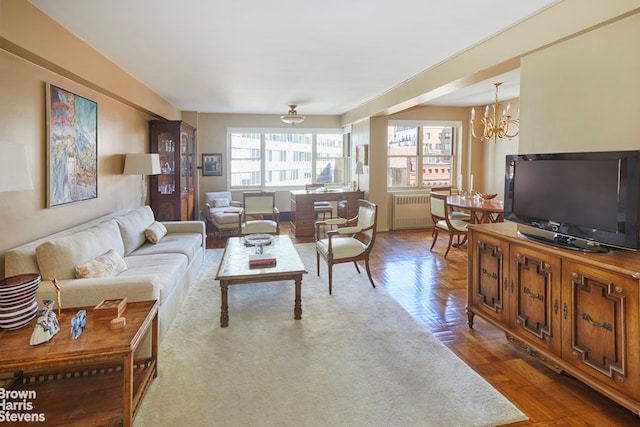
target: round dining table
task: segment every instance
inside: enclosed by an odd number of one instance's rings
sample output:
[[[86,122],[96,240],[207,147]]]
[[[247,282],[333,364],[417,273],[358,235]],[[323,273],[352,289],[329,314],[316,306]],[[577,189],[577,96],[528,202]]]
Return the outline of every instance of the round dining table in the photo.
[[[466,195],[453,195],[447,197],[447,204],[455,208],[466,211],[470,213],[470,223],[489,223],[504,222],[504,208],[502,200],[490,199],[492,200],[486,200],[478,196],[477,197]]]

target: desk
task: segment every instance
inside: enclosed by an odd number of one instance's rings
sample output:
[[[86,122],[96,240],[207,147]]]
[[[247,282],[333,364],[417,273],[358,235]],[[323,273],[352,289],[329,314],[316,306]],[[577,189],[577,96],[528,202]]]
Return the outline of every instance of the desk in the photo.
[[[471,218],[470,223],[489,223],[504,222],[504,211],[503,202],[500,200],[485,200],[481,198],[468,197],[463,197],[459,195],[446,197],[448,205],[471,212],[470,213]]]
[[[302,190],[292,190],[290,193],[290,198],[292,212],[291,227],[293,232],[296,237],[303,236],[313,236],[315,232],[315,225],[314,202],[319,201],[335,201],[338,205],[338,216],[342,217],[346,219],[356,217],[358,213],[358,199],[364,199],[364,191],[353,191],[328,189],[327,191],[322,192]]]

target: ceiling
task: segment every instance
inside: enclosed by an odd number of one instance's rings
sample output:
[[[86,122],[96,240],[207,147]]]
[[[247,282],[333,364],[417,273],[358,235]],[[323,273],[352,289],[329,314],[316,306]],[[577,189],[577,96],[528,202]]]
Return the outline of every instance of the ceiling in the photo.
[[[289,104],[297,104],[299,115],[340,115],[378,96],[430,68],[521,21],[556,2],[552,0],[515,1],[511,0],[377,0],[332,0],[295,2],[279,0],[182,0],[178,1],[30,0],[33,4],[180,110],[208,113],[259,114],[286,114]],[[493,81],[505,81],[500,90],[500,99],[519,97],[519,74],[517,70],[432,101],[430,105],[469,106],[493,102],[494,95]]]

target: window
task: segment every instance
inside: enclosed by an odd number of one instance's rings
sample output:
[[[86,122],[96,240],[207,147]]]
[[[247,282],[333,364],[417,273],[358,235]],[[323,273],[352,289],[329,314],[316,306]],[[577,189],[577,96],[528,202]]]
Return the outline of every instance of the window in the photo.
[[[430,124],[426,125],[416,125],[412,123],[405,125],[391,123],[388,128],[387,157],[387,188],[426,188],[452,185],[453,166],[455,162],[453,146],[454,127],[447,125]]]
[[[342,131],[338,130],[328,130],[324,132],[308,130],[293,131],[271,130],[243,132],[231,129],[228,135],[230,148],[229,173],[231,187],[283,187],[302,186],[313,183],[336,184],[341,185],[345,183],[345,150]]]

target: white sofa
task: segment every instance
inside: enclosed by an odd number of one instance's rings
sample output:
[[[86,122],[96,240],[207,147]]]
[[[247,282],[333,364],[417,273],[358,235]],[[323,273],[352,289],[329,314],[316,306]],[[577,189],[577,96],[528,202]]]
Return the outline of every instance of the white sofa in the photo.
[[[158,227],[152,211],[148,205],[134,210],[118,212],[20,246],[7,251],[5,255],[5,273],[6,277],[26,273],[39,273],[42,279],[37,295],[39,305],[43,299],[55,299],[55,289],[50,279],[56,278],[61,290],[61,302],[63,307],[95,306],[104,299],[126,297],[129,302],[155,299],[159,301],[159,335],[161,340],[178,311],[191,285],[198,274],[203,263],[206,246],[205,224],[201,221],[180,221],[162,222],[167,233],[156,243],[151,243],[144,234],[151,225]],[[124,260],[126,270],[119,272],[107,271],[106,277],[76,278],[76,267],[87,264],[105,266],[95,260],[111,250],[117,254],[115,258]]]

